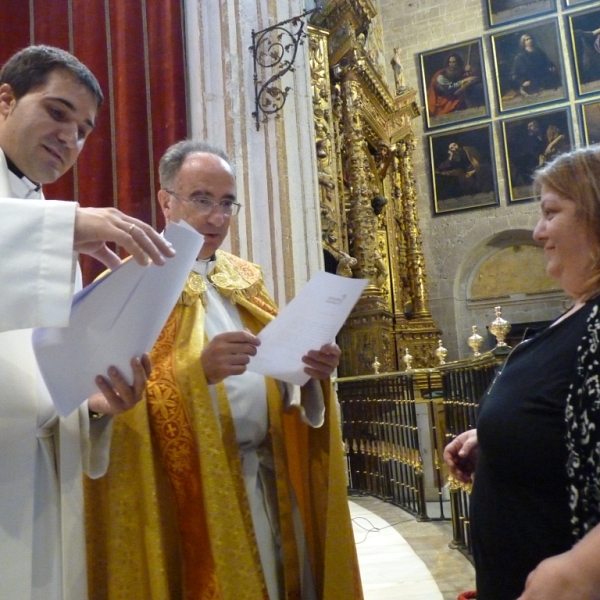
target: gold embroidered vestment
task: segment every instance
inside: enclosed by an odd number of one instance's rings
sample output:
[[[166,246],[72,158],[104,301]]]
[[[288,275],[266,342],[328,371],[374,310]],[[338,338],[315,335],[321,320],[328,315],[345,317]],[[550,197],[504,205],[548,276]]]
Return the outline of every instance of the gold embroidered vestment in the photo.
[[[207,285],[200,275],[192,273],[152,352],[153,371],[148,385],[146,401],[115,419],[109,474],[100,480],[86,482],[86,504],[90,598],[97,600],[264,600],[267,596],[242,475],[234,427],[223,383],[217,385],[217,416],[199,358],[205,343],[203,295]],[[300,572],[292,521],[291,489],[295,494],[303,520],[318,596],[321,600],[361,600],[362,596],[346,494],[344,461],[338,413],[329,381],[322,385],[327,413],[322,428],[310,428],[299,417],[298,408],[283,413],[280,386],[267,378],[270,448],[275,460],[277,510],[282,540],[286,600],[300,600]],[[245,327],[257,334],[278,310],[264,287],[260,267],[219,250],[215,267],[209,278],[220,293],[236,304]]]

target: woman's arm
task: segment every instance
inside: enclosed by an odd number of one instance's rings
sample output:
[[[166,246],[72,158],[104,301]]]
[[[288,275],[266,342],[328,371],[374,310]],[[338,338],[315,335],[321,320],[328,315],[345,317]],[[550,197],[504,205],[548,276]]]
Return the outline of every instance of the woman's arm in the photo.
[[[566,599],[589,600],[600,600],[600,524],[593,529],[578,543],[569,551],[542,561],[535,570],[531,572],[527,580],[524,592],[517,600],[562,600]]]

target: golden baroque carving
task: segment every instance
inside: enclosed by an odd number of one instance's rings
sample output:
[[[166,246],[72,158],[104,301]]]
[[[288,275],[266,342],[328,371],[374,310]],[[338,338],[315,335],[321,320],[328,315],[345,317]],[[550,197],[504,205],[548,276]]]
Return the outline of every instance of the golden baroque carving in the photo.
[[[327,32],[318,29],[313,27],[309,27],[309,57],[311,72],[312,93],[319,189],[320,189],[321,227],[323,243],[336,249],[341,237],[340,232],[343,220],[341,215],[336,170],[335,147],[333,136],[332,108],[327,51]]]

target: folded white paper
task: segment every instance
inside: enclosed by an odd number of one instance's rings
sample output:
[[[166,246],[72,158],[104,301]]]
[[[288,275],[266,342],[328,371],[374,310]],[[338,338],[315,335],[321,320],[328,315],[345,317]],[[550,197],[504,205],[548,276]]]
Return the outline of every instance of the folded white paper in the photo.
[[[251,371],[273,377],[279,380],[303,386],[310,378],[304,371],[305,366],[301,358],[310,350],[318,350],[325,344],[332,342],[358,300],[368,280],[343,277],[324,272],[318,272],[309,281],[301,291],[258,335],[262,343],[258,346],[256,356],[252,357],[247,367]]]
[[[69,326],[65,328],[38,328],[33,331],[33,346],[40,370],[58,412],[62,416],[67,416],[92,394],[99,391],[94,382],[96,375],[106,375],[109,366],[115,365],[132,384],[131,359],[150,351],[183,289],[187,277],[198,255],[205,239],[184,221],[169,224],[164,235],[176,250],[176,255],[161,266],[150,264],[143,267],[132,259],[77,293],[73,300]]]

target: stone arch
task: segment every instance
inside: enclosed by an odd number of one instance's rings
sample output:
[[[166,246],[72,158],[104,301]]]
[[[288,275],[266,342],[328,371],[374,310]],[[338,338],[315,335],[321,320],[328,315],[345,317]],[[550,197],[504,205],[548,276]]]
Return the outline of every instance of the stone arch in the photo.
[[[545,275],[543,252],[540,245],[532,239],[532,230],[525,228],[517,228],[493,233],[475,244],[465,255],[456,275],[454,286],[456,328],[460,357],[468,356],[470,352],[466,341],[472,330],[472,325],[476,325],[479,333],[488,342],[487,326],[494,318],[494,306],[502,306],[502,317],[512,323],[530,323],[549,320],[555,317],[562,308],[565,296],[560,287]],[[494,269],[498,274],[498,282],[493,281]],[[477,286],[482,283],[480,277],[487,278],[487,283]]]

